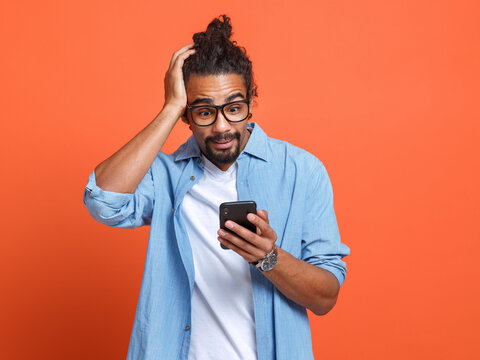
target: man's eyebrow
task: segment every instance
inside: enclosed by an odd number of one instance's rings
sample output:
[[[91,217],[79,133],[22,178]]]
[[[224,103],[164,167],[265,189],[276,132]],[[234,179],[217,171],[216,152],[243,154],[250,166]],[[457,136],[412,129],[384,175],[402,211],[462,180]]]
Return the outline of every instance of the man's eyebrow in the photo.
[[[188,105],[193,106],[201,104],[204,104],[213,105],[213,103],[212,99],[208,98],[199,98],[195,100],[190,104]]]
[[[225,99],[226,104],[227,103],[232,101],[238,97],[243,98],[241,99],[245,99],[244,95],[242,93],[238,92],[236,93],[235,93],[229,96]]]
[[[189,106],[194,106],[202,104],[210,105],[214,105],[213,102],[213,100],[209,98],[197,98],[199,99],[195,99]],[[243,99],[245,99],[245,97],[240,91],[229,96],[225,99],[225,103],[226,103],[230,102],[239,97]]]

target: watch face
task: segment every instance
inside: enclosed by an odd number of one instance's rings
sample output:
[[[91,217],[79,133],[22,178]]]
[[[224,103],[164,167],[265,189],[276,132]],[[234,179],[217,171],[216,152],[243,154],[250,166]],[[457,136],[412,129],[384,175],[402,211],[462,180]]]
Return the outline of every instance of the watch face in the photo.
[[[261,267],[262,271],[266,271],[270,270],[276,265],[277,261],[277,256],[273,253],[268,256],[267,256],[262,263]]]

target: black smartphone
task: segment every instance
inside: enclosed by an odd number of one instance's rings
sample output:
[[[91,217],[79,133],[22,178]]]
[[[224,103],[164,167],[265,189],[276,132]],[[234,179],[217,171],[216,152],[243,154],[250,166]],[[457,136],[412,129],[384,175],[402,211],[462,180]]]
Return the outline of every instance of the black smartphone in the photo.
[[[256,226],[247,220],[247,216],[250,212],[256,214],[256,203],[253,201],[237,201],[233,202],[227,202],[220,204],[219,211],[220,224],[220,228],[230,232],[230,230],[224,226],[227,220],[231,220],[255,233],[256,231]],[[228,250],[229,248],[221,243],[220,244],[222,248]]]

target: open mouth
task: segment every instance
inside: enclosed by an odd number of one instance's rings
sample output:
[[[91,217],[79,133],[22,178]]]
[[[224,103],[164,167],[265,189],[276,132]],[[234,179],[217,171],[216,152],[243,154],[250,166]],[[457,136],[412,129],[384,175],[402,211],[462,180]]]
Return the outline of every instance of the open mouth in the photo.
[[[214,149],[219,150],[223,150],[228,149],[233,146],[234,142],[235,139],[239,139],[241,134],[237,133],[226,133],[224,134],[219,134],[215,136],[207,137],[205,141],[211,143],[211,147]]]
[[[212,140],[212,142],[215,148],[220,149],[226,149],[232,146],[234,139],[235,138],[230,138],[230,139]]]

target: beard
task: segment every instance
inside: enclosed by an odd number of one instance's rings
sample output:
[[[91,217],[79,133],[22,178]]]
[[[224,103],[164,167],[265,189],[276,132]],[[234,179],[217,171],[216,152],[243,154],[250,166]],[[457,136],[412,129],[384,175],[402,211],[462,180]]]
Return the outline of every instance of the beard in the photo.
[[[240,154],[240,136],[241,138],[239,131],[234,133],[229,133],[220,135],[212,136],[205,137],[206,156],[212,163],[220,165],[225,165],[233,163],[237,158]],[[229,141],[233,139],[237,140],[236,144],[231,147],[227,149],[214,149],[210,146],[210,142],[215,141]]]

